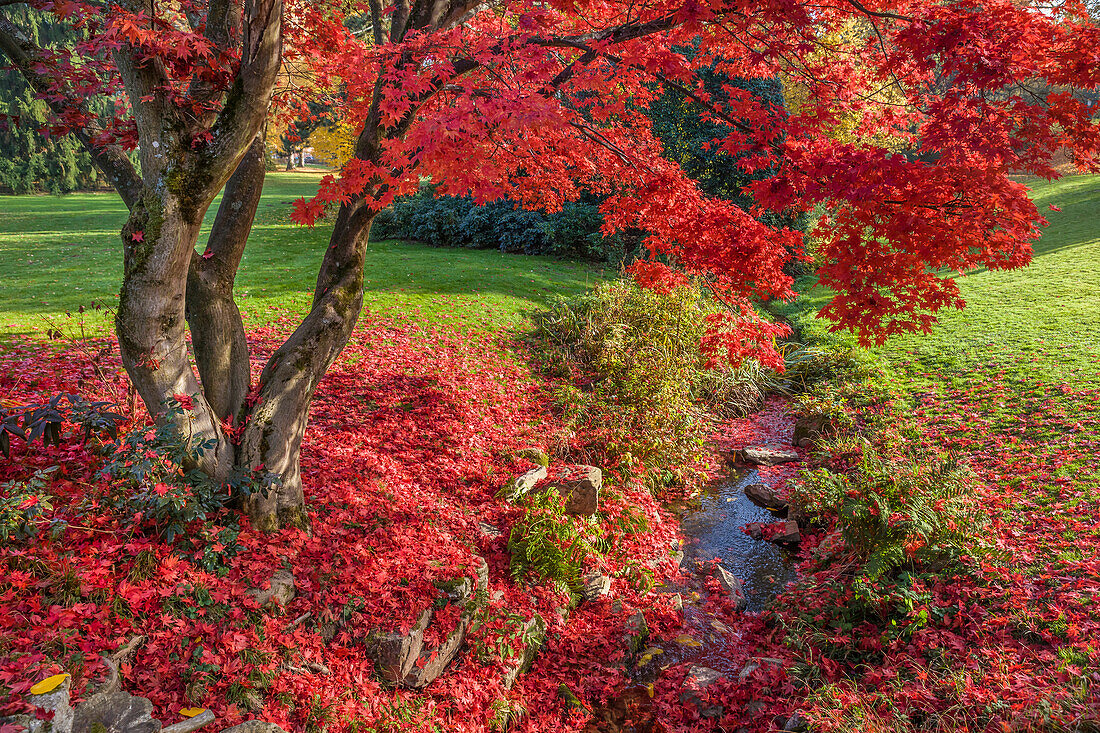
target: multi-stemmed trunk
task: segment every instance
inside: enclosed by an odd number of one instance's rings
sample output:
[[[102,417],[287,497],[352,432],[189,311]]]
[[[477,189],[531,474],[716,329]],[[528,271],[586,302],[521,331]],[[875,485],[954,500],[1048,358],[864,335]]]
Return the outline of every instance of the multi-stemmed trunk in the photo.
[[[235,469],[253,470],[260,467],[279,478],[269,495],[251,494],[245,504],[255,526],[264,530],[307,525],[299,467],[299,452],[313,395],[319,381],[349,340],[362,305],[363,258],[373,212],[361,199],[341,207],[318,277],[311,310],[304,320],[268,360],[251,399],[248,346],[242,318],[233,296],[233,284],[261,193],[264,173],[263,144],[257,137],[228,181],[204,253],[195,250],[204,211],[181,206],[177,196],[146,196],[134,207],[124,232],[126,271],[115,325],[124,365],[140,396],[153,414],[163,413],[163,405],[177,394],[192,398],[182,418],[184,434],[203,441],[213,441],[215,448],[195,458],[200,469],[217,478],[225,478]],[[193,370],[186,335],[189,327],[198,376]]]
[[[122,232],[125,271],[115,326],[123,365],[149,411],[160,420],[176,420],[185,437],[215,446],[191,457],[195,465],[214,478],[226,479],[237,470],[263,470],[279,477],[276,487],[265,495],[252,493],[242,502],[256,527],[266,530],[307,524],[298,459],[312,397],[320,380],[347,343],[362,307],[364,250],[381,184],[376,180],[340,207],[318,276],[310,313],[268,360],[256,385],[251,385],[249,351],[244,325],[233,295],[234,282],[261,195],[264,176],[264,129],[282,56],[282,0],[209,0],[205,12],[187,16],[192,28],[227,57],[239,57],[231,85],[213,88],[199,76],[190,86],[190,104],[179,104],[163,62],[123,43],[113,47],[114,58],[133,111],[141,157],[140,174],[119,145],[102,143],[105,136],[80,95],[64,96],[44,73],[49,54],[0,13],[0,49],[59,116],[84,116],[91,120],[75,132],[131,211]],[[459,23],[476,4],[470,0],[400,0],[389,22],[391,43],[399,43],[412,30],[428,32]],[[421,95],[396,125],[385,124],[381,105],[385,77],[380,74],[355,152],[357,158],[377,166],[383,159],[384,141],[406,135],[429,94]],[[204,215],[220,191],[224,194],[203,253],[196,250]],[[135,17],[156,15],[156,7],[147,0],[118,0]],[[371,4],[375,44],[384,45],[381,4]],[[182,412],[164,409],[175,398],[185,408]]]

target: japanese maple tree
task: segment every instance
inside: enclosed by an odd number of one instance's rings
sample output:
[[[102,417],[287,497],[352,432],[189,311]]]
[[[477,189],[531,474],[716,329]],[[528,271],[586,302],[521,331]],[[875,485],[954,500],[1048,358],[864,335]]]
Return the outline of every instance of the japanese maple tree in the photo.
[[[1012,174],[1055,175],[1050,160],[1060,150],[1085,169],[1093,167],[1100,140],[1088,91],[1100,83],[1100,33],[1080,3],[900,0],[563,0],[486,3],[463,0],[184,0],[30,0],[81,31],[84,39],[69,48],[40,47],[5,14],[0,0],[0,49],[56,113],[55,132],[71,132],[85,144],[131,211],[124,229],[124,276],[116,327],[124,365],[151,413],[176,394],[194,396],[185,415],[194,434],[216,440],[217,450],[202,456],[203,469],[218,477],[237,465],[273,470],[282,477],[280,490],[248,500],[253,520],[266,529],[305,521],[297,457],[314,389],[348,340],[362,306],[364,254],[372,221],[380,209],[430,175],[444,193],[468,193],[484,201],[504,196],[551,210],[585,191],[601,194],[607,230],[641,229],[651,256],[632,267],[638,281],[661,289],[695,275],[727,306],[704,347],[717,357],[776,359],[770,342],[782,329],[755,316],[753,300],[792,295],[783,264],[803,247],[803,233],[760,223],[762,211],[821,213],[812,235],[822,281],[838,293],[823,314],[871,342],[896,332],[930,328],[937,308],[962,305],[955,283],[941,272],[1023,266],[1043,219]],[[341,101],[337,116],[358,131],[354,157],[310,199],[295,203],[295,219],[309,225],[334,208],[333,227],[309,313],[250,385],[247,338],[232,291],[263,181],[262,129],[284,59],[311,70],[316,88]],[[750,187],[759,212],[705,196],[675,163],[664,158],[644,109],[669,86],[693,101],[720,131],[712,143],[748,172],[770,171]],[[804,90],[805,102],[791,114],[734,84],[715,95],[701,82],[703,68],[737,79],[792,78]],[[195,249],[202,217],[223,187],[224,195],[204,251]],[[114,101],[115,116],[93,115],[88,100],[97,95]],[[132,166],[125,150],[136,146],[142,165]]]

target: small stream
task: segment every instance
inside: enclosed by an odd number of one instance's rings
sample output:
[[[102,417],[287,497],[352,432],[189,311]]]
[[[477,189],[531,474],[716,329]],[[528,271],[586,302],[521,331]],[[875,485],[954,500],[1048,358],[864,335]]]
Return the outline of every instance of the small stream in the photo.
[[[728,570],[743,582],[749,612],[759,612],[795,578],[792,552],[770,542],[753,539],[742,530],[745,525],[752,522],[771,523],[779,520],[776,515],[756,505],[744,495],[743,487],[749,484],[766,482],[756,469],[745,469],[710,484],[705,491],[691,501],[683,503],[676,509],[681,519],[682,532],[685,538],[685,571],[693,560],[703,563],[716,559]]]
[[[723,675],[737,674],[739,669],[731,667],[731,645],[739,645],[740,630],[709,615],[700,600],[705,594],[703,579],[714,559],[741,581],[748,614],[761,612],[796,578],[795,559],[798,551],[764,540],[755,540],[743,530],[746,524],[756,522],[767,524],[781,521],[781,517],[752,502],[744,493],[744,487],[757,482],[775,487],[795,477],[801,464],[789,463],[767,468],[729,467],[696,495],[673,502],[669,507],[680,520],[684,556],[681,566],[684,577],[680,581],[664,587],[659,592],[681,594],[683,601],[683,625],[680,637],[649,640],[650,647],[630,671],[630,680],[619,694],[595,711],[597,719],[585,730],[644,733],[661,729],[650,712],[651,685],[665,670],[686,665],[709,668]],[[768,445],[782,447],[789,445],[793,423],[781,399],[771,398],[759,413],[724,423],[714,439],[717,448],[728,452],[749,445]]]

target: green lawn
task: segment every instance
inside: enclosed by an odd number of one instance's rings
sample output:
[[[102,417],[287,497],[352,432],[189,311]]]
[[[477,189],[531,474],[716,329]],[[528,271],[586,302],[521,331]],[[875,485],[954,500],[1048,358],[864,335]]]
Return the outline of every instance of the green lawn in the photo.
[[[1020,378],[1100,386],[1100,176],[1073,176],[1055,182],[1033,181],[1033,199],[1051,223],[1034,247],[1034,262],[1026,268],[1004,272],[976,271],[958,279],[966,305],[965,309],[944,311],[932,333],[893,338],[877,352],[889,366],[919,385],[930,371],[963,376],[1005,370]],[[809,313],[824,305],[829,293],[816,287],[795,310],[801,310],[799,320],[812,331],[823,331],[826,323],[810,321]],[[1047,210],[1051,203],[1063,209],[1059,212]]]
[[[118,234],[127,214],[119,198],[113,194],[97,193],[63,196],[0,196],[0,259],[4,264],[0,301],[0,336],[42,332],[55,325],[65,329],[75,322],[64,314],[98,301],[113,309],[121,281],[121,241]],[[472,326],[507,327],[521,323],[522,314],[556,295],[578,293],[607,272],[600,267],[548,258],[508,255],[494,251],[442,249],[392,242],[372,242],[367,256],[365,310],[405,316],[431,322],[458,322]],[[268,176],[252,236],[237,282],[238,301],[248,324],[262,324],[285,314],[303,313],[308,307],[319,261],[327,245],[328,225],[307,229],[289,222],[290,201],[314,193],[319,176],[316,172],[274,173]],[[109,327],[106,317],[87,316],[87,325],[96,330]],[[206,220],[212,223],[216,202]]]

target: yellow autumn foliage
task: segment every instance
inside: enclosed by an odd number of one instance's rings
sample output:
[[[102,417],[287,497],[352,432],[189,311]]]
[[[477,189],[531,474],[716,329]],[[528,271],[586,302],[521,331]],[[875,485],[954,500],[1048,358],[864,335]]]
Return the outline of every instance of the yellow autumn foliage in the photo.
[[[357,130],[349,125],[341,123],[328,127],[320,127],[309,137],[308,146],[312,146],[314,157],[332,168],[340,168],[353,156]]]
[[[869,135],[863,132],[864,112],[849,109],[838,116],[838,120],[829,133],[829,137],[839,142],[857,145],[870,145],[896,152],[904,148],[906,144],[901,138],[882,132]],[[865,39],[874,32],[869,22],[853,18],[839,31],[826,34],[821,38],[821,49],[809,61],[822,60],[833,54],[857,52],[863,48]],[[810,106],[811,87],[799,73],[790,71],[780,74],[783,93],[788,111],[792,114],[800,114]],[[903,91],[895,84],[885,83],[869,74],[864,83],[866,88],[860,90],[872,109],[876,106],[905,106],[907,101]]]

